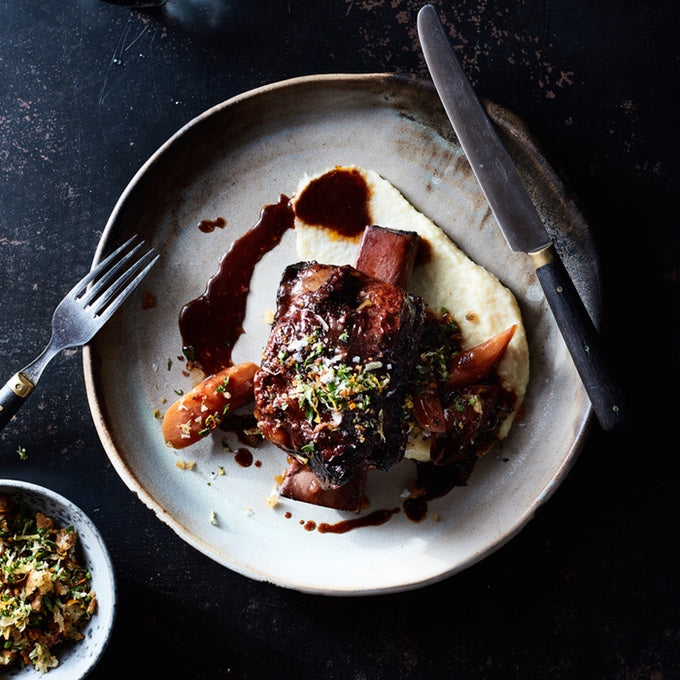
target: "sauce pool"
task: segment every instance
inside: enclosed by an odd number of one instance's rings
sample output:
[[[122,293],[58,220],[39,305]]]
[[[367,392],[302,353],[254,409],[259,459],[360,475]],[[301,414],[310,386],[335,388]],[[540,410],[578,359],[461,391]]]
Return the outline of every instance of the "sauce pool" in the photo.
[[[360,172],[355,169],[337,168],[311,181],[296,200],[295,212],[300,219],[310,225],[322,225],[342,236],[359,240],[366,226],[371,225],[371,216],[369,210],[369,188]]]

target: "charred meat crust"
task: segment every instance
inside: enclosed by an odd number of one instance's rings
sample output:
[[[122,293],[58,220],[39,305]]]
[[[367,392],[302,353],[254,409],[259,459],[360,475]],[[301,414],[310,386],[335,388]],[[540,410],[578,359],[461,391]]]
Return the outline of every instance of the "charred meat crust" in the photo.
[[[273,327],[254,381],[256,415],[264,435],[278,446],[308,464],[325,488],[340,487],[370,467],[386,469],[403,458],[407,432],[403,414],[404,399],[423,328],[426,308],[423,301],[400,288],[373,278],[348,265],[335,267],[312,262],[293,265],[285,269],[277,295],[277,310]]]

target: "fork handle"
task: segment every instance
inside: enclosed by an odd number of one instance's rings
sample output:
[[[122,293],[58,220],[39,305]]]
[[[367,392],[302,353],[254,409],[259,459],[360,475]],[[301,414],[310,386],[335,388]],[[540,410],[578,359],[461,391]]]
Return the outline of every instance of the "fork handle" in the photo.
[[[17,372],[0,390],[0,430],[5,426],[24,403],[33,390],[35,386],[23,373]]]

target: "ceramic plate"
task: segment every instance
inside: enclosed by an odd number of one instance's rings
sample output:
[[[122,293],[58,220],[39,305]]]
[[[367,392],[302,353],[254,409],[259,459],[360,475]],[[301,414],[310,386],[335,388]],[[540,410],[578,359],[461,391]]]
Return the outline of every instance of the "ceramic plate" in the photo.
[[[529,520],[565,475],[581,444],[590,416],[589,402],[542,295],[528,258],[507,248],[430,84],[389,74],[312,76],[281,82],[240,95],[209,110],[182,128],[142,167],[119,200],[106,227],[95,260],[135,231],[152,243],[163,256],[141,287],[84,352],[87,393],[94,420],[106,451],[121,478],[157,515],[195,548],[237,573],[301,591],[338,595],[370,594],[406,590],[441,580],[477,562],[511,538]],[[178,453],[165,446],[158,415],[196,380],[183,363],[178,318],[182,306],[202,293],[232,241],[256,223],[262,207],[294,192],[300,177],[338,165],[359,165],[376,171],[396,186],[413,205],[443,228],[473,259],[490,269],[515,293],[522,309],[531,350],[531,375],[524,420],[514,426],[507,440],[478,464],[468,484],[429,504],[429,518],[415,524],[399,511],[387,523],[339,533],[320,533],[319,524],[339,522],[353,515],[283,499],[270,506],[277,479],[287,467],[284,453],[266,444],[253,449],[254,463],[246,467],[226,451],[218,434]],[[588,230],[560,182],[520,124],[506,110],[488,106],[593,317],[599,318],[598,268]],[[234,349],[234,360],[258,360],[269,329],[262,316],[275,307],[275,291],[284,265],[297,260],[293,231],[256,266],[243,334]],[[387,473],[371,474],[367,488],[372,510],[398,508],[415,471],[408,460]],[[201,220],[225,219],[226,226],[207,233],[197,228]],[[182,461],[194,464],[191,470],[177,467]]]

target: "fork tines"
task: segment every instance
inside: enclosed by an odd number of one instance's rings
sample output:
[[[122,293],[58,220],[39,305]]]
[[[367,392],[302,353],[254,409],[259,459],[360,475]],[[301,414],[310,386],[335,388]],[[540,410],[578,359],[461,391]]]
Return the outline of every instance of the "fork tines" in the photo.
[[[73,289],[72,294],[84,306],[89,308],[95,316],[111,315],[147,273],[160,256],[153,247],[141,254],[144,242],[135,243],[137,236],[135,235],[115,250],[90,271],[77,286]]]

